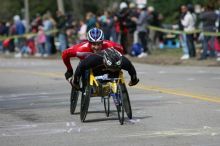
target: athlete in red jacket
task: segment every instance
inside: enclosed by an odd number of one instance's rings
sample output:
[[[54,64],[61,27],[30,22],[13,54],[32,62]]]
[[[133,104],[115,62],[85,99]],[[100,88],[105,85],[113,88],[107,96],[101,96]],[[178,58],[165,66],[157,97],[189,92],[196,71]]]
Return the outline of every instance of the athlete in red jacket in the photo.
[[[63,61],[66,67],[67,67],[67,72],[66,70],[65,76],[67,80],[72,77],[73,73],[73,69],[71,64],[70,62],[70,58],[73,57],[77,57],[81,60],[82,60],[92,53],[98,52],[101,50],[109,48],[114,48],[120,52],[120,53],[124,54],[124,51],[122,46],[121,45],[114,42],[108,40],[104,40],[104,35],[102,30],[97,28],[93,28],[87,32],[87,41],[75,45],[63,51],[62,56]]]

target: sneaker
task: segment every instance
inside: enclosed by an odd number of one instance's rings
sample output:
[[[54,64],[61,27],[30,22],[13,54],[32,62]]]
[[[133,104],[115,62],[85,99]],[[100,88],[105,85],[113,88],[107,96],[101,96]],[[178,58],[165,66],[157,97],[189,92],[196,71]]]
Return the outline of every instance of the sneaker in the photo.
[[[136,57],[140,58],[147,57],[147,53],[143,52]]]
[[[39,53],[37,53],[33,56],[38,57],[40,57],[43,56]]]
[[[43,57],[47,58],[48,56],[48,54],[44,54]]]
[[[24,57],[28,57],[29,55],[25,53],[24,56]]]
[[[14,57],[17,58],[21,58],[22,56],[22,54],[21,53],[17,53],[17,55],[16,53]]]
[[[181,59],[182,60],[186,60],[190,58],[188,54],[186,54],[182,56]]]

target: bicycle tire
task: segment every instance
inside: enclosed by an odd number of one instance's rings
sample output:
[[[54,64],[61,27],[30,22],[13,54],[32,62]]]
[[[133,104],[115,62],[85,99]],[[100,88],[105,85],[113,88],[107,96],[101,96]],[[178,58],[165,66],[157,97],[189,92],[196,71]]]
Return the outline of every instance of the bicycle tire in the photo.
[[[80,118],[82,122],[84,122],[87,115],[90,101],[91,90],[91,86],[89,85],[88,84],[85,88],[84,92],[82,94],[81,103],[80,114]]]
[[[105,98],[104,99],[104,107],[106,116],[109,117],[110,109],[110,101],[109,97]]]
[[[75,111],[77,104],[79,93],[79,91],[78,91],[73,88],[71,89],[70,102],[70,113],[73,115]]]
[[[118,118],[121,125],[125,124],[124,123],[124,109],[123,100],[122,85],[120,84],[118,84],[117,89],[117,96],[116,94],[117,98],[119,104],[116,105],[117,112],[118,114]]]
[[[121,88],[122,86],[123,100],[123,105],[128,118],[131,119],[132,119],[132,108],[131,107],[129,95],[125,84],[122,84]]]

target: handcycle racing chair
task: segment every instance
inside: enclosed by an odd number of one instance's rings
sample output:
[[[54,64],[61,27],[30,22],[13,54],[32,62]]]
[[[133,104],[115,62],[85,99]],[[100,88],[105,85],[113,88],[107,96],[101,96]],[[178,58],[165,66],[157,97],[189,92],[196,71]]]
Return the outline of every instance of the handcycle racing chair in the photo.
[[[105,112],[107,117],[109,117],[110,109],[110,98],[112,98],[116,107],[118,115],[118,118],[121,125],[124,123],[124,111],[125,111],[129,119],[132,119],[132,110],[131,108],[129,96],[126,86],[123,73],[122,70],[118,71],[117,75],[106,74],[101,76],[94,76],[93,70],[91,69],[85,74],[85,78],[82,77],[82,94],[81,98],[80,117],[81,121],[84,122],[86,118],[88,111],[90,101],[90,97],[100,97],[103,99]],[[76,102],[75,105],[76,107]]]

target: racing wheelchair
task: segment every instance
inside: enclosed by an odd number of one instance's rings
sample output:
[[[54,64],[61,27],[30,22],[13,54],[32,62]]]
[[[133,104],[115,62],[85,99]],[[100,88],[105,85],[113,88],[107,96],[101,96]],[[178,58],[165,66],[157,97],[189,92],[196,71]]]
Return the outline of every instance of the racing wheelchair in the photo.
[[[80,118],[82,122],[84,122],[86,118],[87,115],[91,97],[101,97],[102,100],[104,104],[104,108],[106,116],[109,117],[110,109],[110,99],[113,99],[117,112],[119,121],[121,125],[124,123],[124,113],[125,111],[129,119],[132,119],[132,111],[128,92],[126,86],[123,73],[124,72],[120,71],[117,77],[111,77],[107,74],[100,76],[94,76],[92,69],[90,69],[87,74],[86,72],[85,78],[82,78],[82,86],[81,90],[82,92],[81,99],[80,114]],[[79,94],[79,91],[72,89],[71,94],[70,103],[71,101],[70,107],[70,111],[73,115],[76,107]]]

